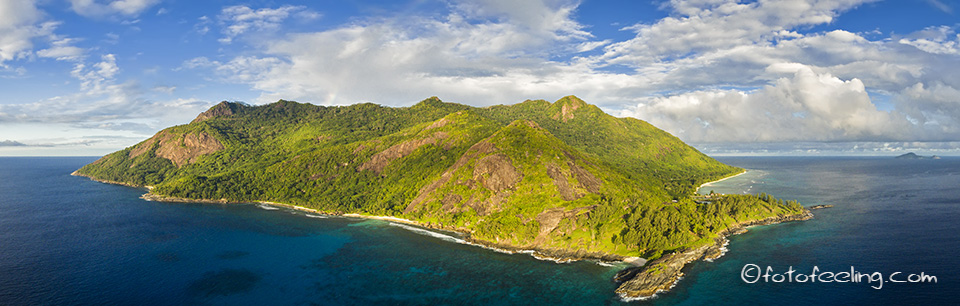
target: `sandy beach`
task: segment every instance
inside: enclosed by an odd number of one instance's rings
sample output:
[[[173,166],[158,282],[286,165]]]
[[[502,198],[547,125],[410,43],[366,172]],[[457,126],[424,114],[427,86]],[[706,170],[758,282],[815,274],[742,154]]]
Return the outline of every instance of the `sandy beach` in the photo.
[[[713,184],[719,182],[736,177],[744,174],[750,171],[751,170],[746,169],[741,172],[737,174],[726,177],[713,181],[707,182],[702,184],[697,188],[696,193],[699,193],[699,189],[705,186]]]

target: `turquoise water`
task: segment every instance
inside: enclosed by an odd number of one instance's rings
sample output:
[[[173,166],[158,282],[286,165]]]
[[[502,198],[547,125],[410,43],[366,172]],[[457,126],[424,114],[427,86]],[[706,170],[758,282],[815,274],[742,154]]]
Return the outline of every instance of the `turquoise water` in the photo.
[[[0,158],[0,305],[84,304],[161,305],[207,304],[220,305],[493,304],[616,304],[615,285],[611,280],[617,269],[590,262],[563,264],[536,260],[528,255],[498,253],[413,232],[382,221],[342,218],[326,218],[286,209],[265,209],[258,205],[222,205],[149,202],[138,198],[145,190],[94,182],[68,173],[96,158]]]
[[[800,200],[805,206],[829,204],[835,207],[814,211],[814,220],[751,228],[747,234],[732,237],[728,254],[714,262],[699,262],[689,267],[686,278],[672,292],[652,301],[657,305],[747,304],[808,305],[813,304],[846,305],[951,305],[960,300],[960,259],[956,255],[960,250],[960,158],[945,158],[941,160],[900,160],[884,157],[729,157],[717,159],[725,163],[751,169],[748,173],[701,189],[701,192],[741,193],[747,191],[754,193],[766,192],[783,198]],[[884,283],[880,289],[874,289],[878,282],[787,283],[761,282],[747,284],[740,277],[741,270],[748,264],[774,268],[774,273],[784,273],[791,266],[800,273],[810,274],[815,265],[820,271],[841,272],[854,268],[861,273],[880,272],[885,278],[897,271],[902,278],[923,272],[937,277],[937,283]]]
[[[560,264],[536,260],[527,255],[499,253],[419,233],[381,221],[317,216],[286,209],[269,209],[256,205],[173,204],[140,200],[143,190],[94,182],[68,173],[96,158],[0,158],[0,305],[131,305],[312,305],[400,304],[601,305],[621,304],[611,279],[618,269],[587,262]],[[955,255],[960,245],[960,159],[906,161],[889,158],[720,158],[723,162],[755,170],[746,174],[702,189],[726,193],[765,192],[811,205],[832,204],[836,207],[817,211],[815,220],[752,228],[749,233],[731,238],[730,253],[714,262],[699,262],[688,266],[684,279],[670,292],[637,304],[675,305],[806,304],[954,304],[960,296],[960,262]],[[783,272],[790,266],[807,274],[814,265],[822,271],[842,272],[853,266],[862,273],[921,273],[938,276],[938,283],[886,283],[879,291],[866,283],[745,283],[740,277],[741,269],[749,263]]]

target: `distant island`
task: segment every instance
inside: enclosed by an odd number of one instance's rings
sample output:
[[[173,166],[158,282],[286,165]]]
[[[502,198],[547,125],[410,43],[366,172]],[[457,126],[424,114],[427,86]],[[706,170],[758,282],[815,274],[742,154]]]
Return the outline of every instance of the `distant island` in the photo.
[[[896,157],[898,159],[940,159],[940,157],[936,155],[928,156],[924,156],[918,155],[912,152],[904,154],[903,154]]]
[[[743,232],[746,226],[809,219],[812,214],[797,202],[780,200],[768,195],[711,195],[709,199],[693,198],[699,185],[741,173],[742,169],[722,164],[641,119],[614,117],[572,95],[555,102],[530,100],[517,104],[477,108],[430,98],[410,107],[394,108],[369,103],[330,107],[284,101],[258,106],[223,101],[197,116],[191,123],[167,128],[143,142],[101,158],[73,172],[99,181],[150,188],[144,197],[150,200],[228,203],[260,202],[329,214],[376,218],[459,232],[472,244],[509,251],[531,251],[537,258],[564,261],[585,259],[628,262],[642,267],[628,268],[616,276],[621,285],[616,292],[625,297],[645,297],[670,288],[680,278],[683,265],[693,260],[722,256],[726,236]]]

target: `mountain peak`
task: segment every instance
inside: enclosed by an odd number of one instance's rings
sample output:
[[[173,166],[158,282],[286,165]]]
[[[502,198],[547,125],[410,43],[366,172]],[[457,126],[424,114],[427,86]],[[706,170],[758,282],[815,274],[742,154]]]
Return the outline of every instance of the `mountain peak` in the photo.
[[[556,101],[555,104],[565,105],[570,107],[574,109],[574,110],[588,105],[590,105],[586,102],[574,95],[570,95],[563,97]]]
[[[431,97],[423,100],[415,104],[414,107],[436,106],[442,105],[446,103],[436,96]]]
[[[552,117],[553,119],[565,122],[576,117],[574,112],[583,108],[595,107],[585,102],[581,99],[573,95],[569,95],[562,98],[553,103],[551,109],[555,111]]]
[[[222,101],[208,109],[208,110],[201,113],[190,123],[200,122],[212,118],[217,117],[221,117],[230,116],[236,113],[243,104],[235,102]]]

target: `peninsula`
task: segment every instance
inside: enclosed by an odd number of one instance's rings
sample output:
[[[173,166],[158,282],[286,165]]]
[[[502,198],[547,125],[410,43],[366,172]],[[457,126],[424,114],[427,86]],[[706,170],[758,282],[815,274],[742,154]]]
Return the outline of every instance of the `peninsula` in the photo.
[[[172,201],[271,202],[330,214],[368,216],[408,221],[421,226],[462,232],[468,242],[498,249],[532,251],[536,256],[557,260],[595,259],[640,262],[651,260],[644,266],[626,270],[617,277],[622,284],[617,292],[625,297],[644,297],[669,288],[678,279],[685,262],[722,255],[726,235],[741,232],[745,226],[806,219],[811,213],[796,202],[779,200],[767,195],[719,195],[703,201],[692,198],[699,185],[741,173],[742,169],[722,164],[648,123],[632,118],[616,118],[572,95],[554,102],[531,100],[516,104],[477,108],[430,98],[410,107],[394,108],[369,103],[329,107],[286,101],[257,106],[223,101],[197,116],[191,123],[167,128],[141,143],[105,156],[74,173],[101,181],[136,186],[151,186],[147,198]]]

